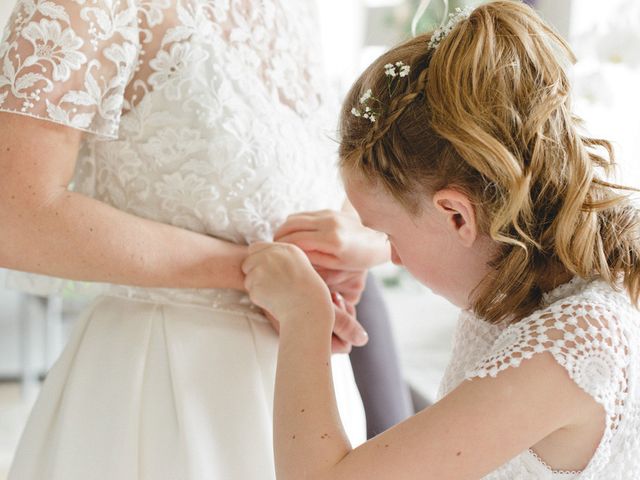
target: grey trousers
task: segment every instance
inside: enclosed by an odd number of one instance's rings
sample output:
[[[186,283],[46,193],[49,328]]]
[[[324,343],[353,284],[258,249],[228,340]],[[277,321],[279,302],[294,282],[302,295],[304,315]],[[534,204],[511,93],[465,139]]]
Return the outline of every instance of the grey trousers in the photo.
[[[391,329],[389,314],[380,290],[373,276],[369,274],[361,300],[356,309],[358,319],[370,336],[367,346],[353,349],[350,356],[357,386],[363,401],[367,423],[367,437],[371,438],[409,417],[414,413],[414,409],[408,387],[402,376],[398,357]]]

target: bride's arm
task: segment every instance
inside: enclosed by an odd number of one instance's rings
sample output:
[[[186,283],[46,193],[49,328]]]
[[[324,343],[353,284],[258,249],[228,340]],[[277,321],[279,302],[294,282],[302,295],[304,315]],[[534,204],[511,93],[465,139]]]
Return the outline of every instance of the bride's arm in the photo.
[[[130,215],[101,202],[66,190],[72,177],[82,134],[76,130],[23,116],[0,112],[0,267],[80,280],[106,282],[151,287],[196,288],[229,288],[242,289],[243,275],[240,268],[247,248],[182,229]]]

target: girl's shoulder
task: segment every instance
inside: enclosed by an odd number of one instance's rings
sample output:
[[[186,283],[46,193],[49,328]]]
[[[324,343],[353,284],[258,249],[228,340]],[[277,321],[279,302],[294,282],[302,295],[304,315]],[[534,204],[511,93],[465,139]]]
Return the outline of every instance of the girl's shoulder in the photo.
[[[542,353],[549,353],[568,373],[570,378],[611,413],[619,407],[621,398],[628,390],[630,371],[639,360],[638,345],[640,326],[640,313],[632,304],[625,291],[617,290],[601,280],[586,280],[577,277],[545,294],[540,308],[527,317],[504,328],[480,361],[466,374],[467,378],[494,376],[509,368],[517,368],[524,361]]]

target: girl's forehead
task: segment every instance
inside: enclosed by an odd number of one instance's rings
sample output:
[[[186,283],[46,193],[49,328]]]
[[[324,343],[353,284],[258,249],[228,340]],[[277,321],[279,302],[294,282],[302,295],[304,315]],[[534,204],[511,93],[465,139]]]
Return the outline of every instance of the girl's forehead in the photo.
[[[385,202],[384,193],[380,187],[362,177],[361,175],[349,173],[351,174],[343,174],[344,185],[347,194],[354,204],[356,203],[364,208],[373,204],[377,204],[381,202]]]
[[[347,195],[353,207],[357,210],[362,221],[365,225],[373,227],[382,223],[387,223],[389,220],[396,219],[403,215],[403,209],[398,202],[379,185],[376,185],[362,178],[358,178],[351,176],[344,178],[345,187]]]

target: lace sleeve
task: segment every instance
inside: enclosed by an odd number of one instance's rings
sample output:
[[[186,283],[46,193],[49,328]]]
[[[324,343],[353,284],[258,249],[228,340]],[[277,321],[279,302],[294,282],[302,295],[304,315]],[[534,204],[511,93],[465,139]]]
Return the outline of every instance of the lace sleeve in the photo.
[[[131,0],[18,0],[0,43],[0,110],[26,115],[58,123],[109,138],[117,137],[119,122],[124,103],[124,91],[137,66],[139,43],[136,9]]]
[[[605,305],[561,302],[537,313],[505,329],[498,338],[488,354],[466,375],[467,379],[476,377],[495,376],[509,367],[518,367],[522,361],[542,352],[549,352],[561,366],[565,368],[572,380],[604,407],[609,416],[611,429],[615,429],[618,424],[628,390],[628,379],[629,351],[627,340],[615,311]]]

